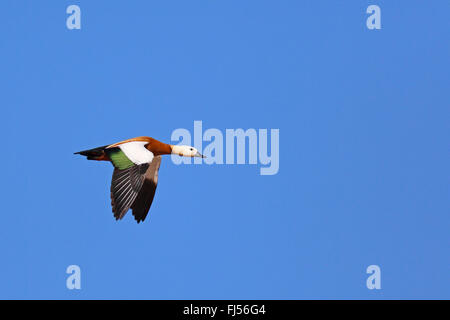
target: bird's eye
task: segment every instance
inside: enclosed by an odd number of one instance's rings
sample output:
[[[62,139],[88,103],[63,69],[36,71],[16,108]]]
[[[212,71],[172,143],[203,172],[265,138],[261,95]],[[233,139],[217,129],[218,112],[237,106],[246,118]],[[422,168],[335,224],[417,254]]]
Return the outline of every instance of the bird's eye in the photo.
[[[193,148],[190,148],[191,151],[193,151]]]

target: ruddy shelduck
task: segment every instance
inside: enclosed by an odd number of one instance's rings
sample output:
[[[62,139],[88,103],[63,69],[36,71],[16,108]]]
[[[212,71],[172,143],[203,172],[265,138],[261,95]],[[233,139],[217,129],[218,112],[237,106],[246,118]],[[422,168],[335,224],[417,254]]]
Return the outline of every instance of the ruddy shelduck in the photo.
[[[131,207],[135,219],[138,223],[145,220],[153,200],[158,182],[158,173],[161,162],[162,155],[174,154],[187,157],[200,157],[204,158],[195,147],[180,145],[170,145],[149,137],[138,137],[112,144],[88,150],[78,152],[74,153],[86,156],[88,160],[109,161],[113,164],[114,168],[111,185],[111,203],[114,216],[117,220],[122,219]]]

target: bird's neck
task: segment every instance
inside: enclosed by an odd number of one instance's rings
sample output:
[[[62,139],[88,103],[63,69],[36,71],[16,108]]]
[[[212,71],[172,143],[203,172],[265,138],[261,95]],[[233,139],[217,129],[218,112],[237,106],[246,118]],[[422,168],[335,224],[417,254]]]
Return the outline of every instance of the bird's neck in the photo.
[[[153,138],[147,146],[147,150],[148,148],[155,156],[167,154],[171,154],[172,152],[172,146],[168,144],[164,143],[154,139]]]

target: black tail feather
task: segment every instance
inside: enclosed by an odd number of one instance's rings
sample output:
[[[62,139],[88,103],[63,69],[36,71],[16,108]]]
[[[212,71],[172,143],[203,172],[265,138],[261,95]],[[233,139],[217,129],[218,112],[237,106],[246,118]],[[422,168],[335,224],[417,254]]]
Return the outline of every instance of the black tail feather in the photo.
[[[92,149],[76,152],[73,154],[79,154],[87,157],[88,160],[92,160],[96,158],[97,157],[102,156],[104,153],[104,149],[109,145],[105,145],[107,146],[104,146]]]

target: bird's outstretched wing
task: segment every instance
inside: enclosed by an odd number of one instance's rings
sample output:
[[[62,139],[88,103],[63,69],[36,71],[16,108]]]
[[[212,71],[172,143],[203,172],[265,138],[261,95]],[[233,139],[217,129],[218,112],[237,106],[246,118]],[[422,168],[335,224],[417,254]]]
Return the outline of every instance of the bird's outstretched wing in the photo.
[[[153,160],[146,171],[144,181],[141,189],[134,202],[132,206],[132,212],[137,222],[144,221],[147,215],[153,200],[155,193],[158,181],[158,172],[160,167],[161,161],[161,156],[155,156]]]
[[[104,151],[114,166],[114,171],[111,184],[111,202],[114,215],[117,220],[122,219],[133,204],[137,197],[143,185],[145,179],[145,175],[155,156],[145,147],[146,143],[141,141],[130,141],[114,147],[108,146]]]
[[[115,168],[113,173],[111,185],[111,200],[112,210],[116,219],[122,219],[126,213],[133,204],[137,197],[143,185],[146,172],[150,165],[147,163],[144,164],[134,165],[124,169]]]

